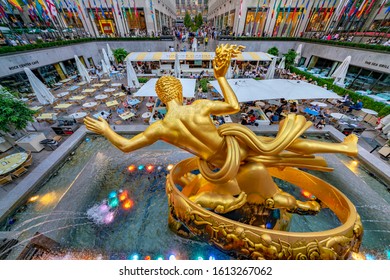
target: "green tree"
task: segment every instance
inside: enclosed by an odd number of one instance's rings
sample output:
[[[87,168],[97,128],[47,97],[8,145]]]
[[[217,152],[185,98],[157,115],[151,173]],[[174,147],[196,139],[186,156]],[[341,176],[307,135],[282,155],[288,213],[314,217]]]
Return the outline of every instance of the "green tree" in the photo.
[[[0,131],[7,132],[11,132],[15,130],[21,130],[25,128],[29,122],[33,121],[33,116],[35,112],[27,107],[25,103],[19,100],[12,95],[0,88]]]
[[[113,50],[113,54],[115,58],[118,63],[122,63],[125,59],[127,57],[128,53],[125,49],[121,48],[120,48]]]
[[[279,55],[279,51],[277,47],[273,46],[275,47],[273,47],[269,49],[268,49],[267,53],[272,55],[277,56]]]
[[[195,25],[198,30],[203,24],[203,18],[201,13],[200,13],[196,16],[195,17]]]
[[[297,53],[292,49],[291,49],[287,52],[289,53],[284,54],[285,58],[285,60],[286,68],[289,68],[294,65],[294,61],[297,55]]]
[[[186,12],[185,14],[184,21],[184,26],[189,29],[192,28],[193,23],[192,22],[191,17],[189,13],[190,12]]]

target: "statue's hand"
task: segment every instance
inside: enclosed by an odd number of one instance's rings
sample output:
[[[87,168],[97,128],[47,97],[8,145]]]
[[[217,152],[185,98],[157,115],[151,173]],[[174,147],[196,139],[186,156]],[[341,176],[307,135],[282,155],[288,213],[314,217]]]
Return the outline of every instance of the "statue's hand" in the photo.
[[[217,47],[216,51],[216,55],[213,61],[214,75],[217,78],[224,77],[226,74],[230,66],[231,58],[233,58],[240,54],[243,49],[246,47],[242,46],[232,45],[227,44],[225,45],[222,44]]]
[[[85,126],[86,124],[87,129],[93,132],[98,134],[103,135],[106,130],[110,128],[108,123],[101,117],[98,118],[98,120],[88,117],[87,116],[84,120]]]

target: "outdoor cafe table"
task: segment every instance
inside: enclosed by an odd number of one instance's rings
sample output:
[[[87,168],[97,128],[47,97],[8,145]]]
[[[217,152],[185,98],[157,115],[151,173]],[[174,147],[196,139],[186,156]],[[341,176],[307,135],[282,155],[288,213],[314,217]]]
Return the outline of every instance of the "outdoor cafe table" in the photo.
[[[100,81],[104,83],[107,83],[111,81],[111,79],[101,79]]]
[[[110,114],[110,113],[106,111],[103,111],[99,112],[93,115],[97,120],[100,116],[101,117],[105,119],[107,119]]]
[[[0,159],[0,175],[3,175],[11,172],[21,166],[27,160],[28,154],[23,152],[19,153],[15,153],[7,156]]]
[[[70,92],[66,91],[68,92],[62,92],[57,94],[57,97],[60,98],[68,96]]]
[[[114,97],[124,97],[127,95],[125,93],[121,92],[113,94]]]
[[[129,111],[130,112],[126,112],[118,116],[123,120],[127,120],[135,116],[135,114]]]
[[[82,92],[82,93],[87,94],[88,94],[88,95],[93,93],[98,89],[94,89],[88,88],[89,89],[84,89]]]
[[[147,119],[151,117],[152,115],[152,113],[150,112],[146,112],[144,113],[143,113],[141,117],[144,119]]]
[[[108,95],[102,94],[98,94],[100,95],[96,95],[95,98],[97,100],[106,100],[108,97]]]
[[[129,99],[131,100],[127,100],[127,104],[131,106],[133,106],[139,104],[141,101],[137,99]]]
[[[110,85],[113,87],[121,87],[122,84],[120,83],[114,83]]]
[[[311,102],[310,104],[314,106],[318,106],[322,108],[325,107],[327,107],[327,104],[322,102]]]
[[[348,116],[345,115],[340,113],[332,113],[330,114],[332,118],[339,120],[342,119],[349,119]]]
[[[108,88],[104,90],[104,92],[109,93],[113,92],[117,89],[112,88]]]
[[[35,111],[39,111],[44,107],[40,106],[33,106],[35,107],[31,107],[28,109]]]
[[[86,98],[86,96],[81,95],[75,96],[74,96],[68,99],[70,100],[79,102],[80,101]]]
[[[64,84],[71,81],[71,79],[69,78],[65,79],[64,79],[59,82],[63,84]]]
[[[312,110],[308,108],[306,108],[305,107],[304,112],[310,115],[317,116],[319,115],[319,112],[315,110]]]
[[[364,108],[362,108],[361,111],[365,113],[367,114],[365,115],[370,114],[374,116],[377,116],[378,114],[379,113],[375,111],[370,109]]]
[[[68,115],[68,117],[73,118],[77,121],[79,121],[87,116],[87,113],[85,112],[79,112],[75,113]]]
[[[113,107],[119,105],[119,103],[115,100],[113,101],[106,102],[107,107]]]
[[[61,103],[63,104],[58,104],[58,105],[53,108],[55,109],[67,109],[73,105],[74,104],[68,103]]]
[[[98,105],[97,102],[86,102],[88,103],[84,103],[82,106],[85,108],[92,108]]]
[[[69,92],[77,91],[75,90],[79,89],[79,86],[72,86],[67,89]]]
[[[36,118],[39,120],[53,120],[53,118],[58,114],[56,113],[44,113],[40,115]]]
[[[84,81],[82,82],[77,83],[77,86],[83,86],[87,84],[88,83]]]
[[[96,87],[99,88],[104,86],[104,84],[102,83],[96,83],[98,84],[93,84],[92,87]]]

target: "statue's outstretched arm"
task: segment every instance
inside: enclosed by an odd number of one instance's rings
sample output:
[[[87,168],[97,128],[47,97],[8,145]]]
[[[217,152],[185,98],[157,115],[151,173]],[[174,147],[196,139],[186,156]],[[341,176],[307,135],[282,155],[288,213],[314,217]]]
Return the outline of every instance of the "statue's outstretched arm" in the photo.
[[[216,56],[213,61],[214,75],[218,82],[223,94],[225,102],[216,101],[211,103],[211,113],[216,115],[229,114],[233,114],[239,112],[240,108],[237,98],[234,92],[226,80],[225,76],[230,66],[231,58],[236,57],[244,48],[243,46],[229,45],[228,44],[224,45],[218,46],[216,50]]]
[[[84,119],[85,126],[91,131],[101,135],[105,137],[115,146],[119,149],[124,152],[130,152],[146,146],[150,145],[159,140],[158,130],[159,122],[155,123],[147,128],[144,132],[137,135],[130,139],[121,136],[111,129],[110,125],[100,116],[98,120],[88,117]]]

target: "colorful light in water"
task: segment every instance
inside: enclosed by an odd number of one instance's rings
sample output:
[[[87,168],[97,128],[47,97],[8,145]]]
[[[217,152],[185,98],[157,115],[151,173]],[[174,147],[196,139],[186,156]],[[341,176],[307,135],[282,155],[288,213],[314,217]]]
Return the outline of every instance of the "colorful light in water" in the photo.
[[[144,169],[144,165],[139,165],[138,168],[138,170],[143,170]]]
[[[138,254],[134,254],[131,256],[131,260],[139,260],[139,255]]]
[[[203,260],[203,257],[202,256],[198,256],[197,259],[198,260]]]
[[[151,257],[149,256],[147,256],[143,259],[147,260],[151,260]]]
[[[210,256],[209,259],[210,260],[215,260],[215,257],[214,256]]]
[[[114,208],[118,206],[119,204],[119,200],[116,198],[112,198],[108,203],[108,205],[112,208]]]
[[[128,193],[126,189],[125,191],[124,191],[120,193],[118,199],[119,197],[119,201],[121,201],[121,202],[127,199],[128,197]]]
[[[109,224],[109,223],[113,222],[114,218],[114,214],[113,212],[109,212],[104,218],[104,220],[103,220],[105,224]]]
[[[102,213],[107,213],[109,210],[109,208],[107,204],[103,204],[99,206],[99,212]]]
[[[85,140],[86,142],[90,142],[90,138],[86,138]]]
[[[152,165],[148,165],[147,164],[146,169],[148,172],[152,172],[154,170],[154,166]]]
[[[131,165],[129,166],[128,166],[127,170],[128,168],[128,171],[132,172],[136,169],[135,165]]]
[[[132,208],[133,204],[133,201],[127,198],[123,203],[122,205],[123,209],[127,210],[131,208]]]
[[[111,198],[116,198],[117,196],[117,192],[115,191],[111,191],[113,192],[110,192],[108,197]]]
[[[174,256],[173,254],[169,256],[169,260],[176,260],[175,254]]]
[[[374,256],[370,254],[366,254],[365,257],[366,255],[366,260],[375,260],[375,257]]]
[[[30,197],[28,200],[28,202],[35,202],[39,197],[39,195],[37,195]]]
[[[385,251],[387,259],[390,260],[390,249],[389,249]]]
[[[305,190],[302,190],[301,193],[304,197],[309,198],[313,197],[311,196],[313,195],[309,192]]]
[[[157,169],[159,171],[163,170],[162,169],[162,166],[158,166]]]
[[[271,229],[272,227],[272,225],[269,221],[267,224],[266,222],[266,227],[267,229]]]
[[[169,164],[167,167],[168,172],[169,171],[173,168],[173,164]]]
[[[157,256],[157,260],[163,260],[163,257],[159,256],[158,258]]]

